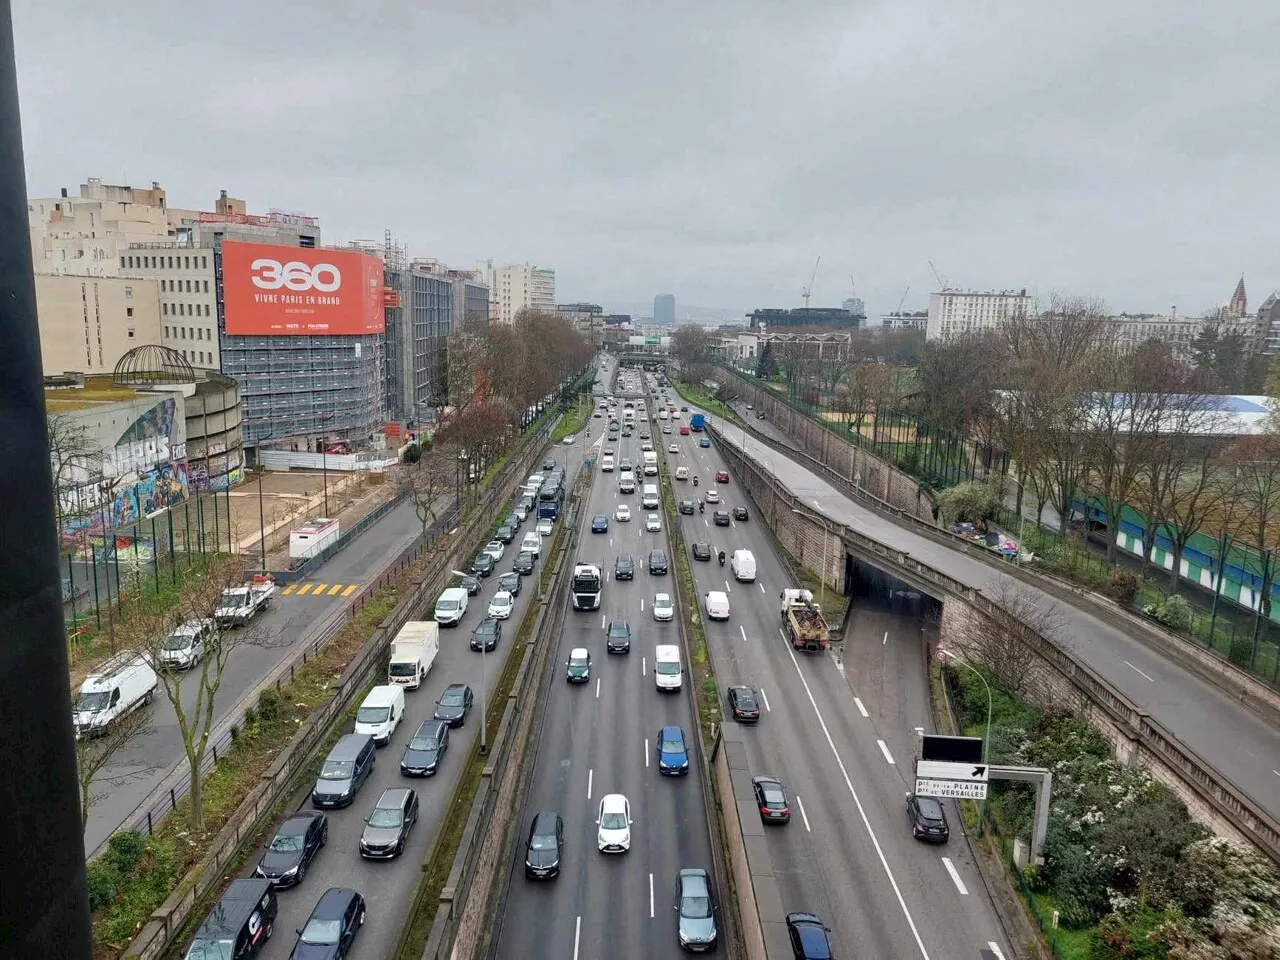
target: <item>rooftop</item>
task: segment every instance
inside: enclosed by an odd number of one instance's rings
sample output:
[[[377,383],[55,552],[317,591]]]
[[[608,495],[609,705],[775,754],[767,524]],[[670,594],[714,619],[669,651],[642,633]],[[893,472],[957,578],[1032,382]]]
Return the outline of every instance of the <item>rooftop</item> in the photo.
[[[64,413],[110,403],[131,400],[138,396],[139,391],[131,387],[121,386],[115,383],[112,376],[104,374],[84,377],[84,387],[45,387],[44,394],[47,414]]]

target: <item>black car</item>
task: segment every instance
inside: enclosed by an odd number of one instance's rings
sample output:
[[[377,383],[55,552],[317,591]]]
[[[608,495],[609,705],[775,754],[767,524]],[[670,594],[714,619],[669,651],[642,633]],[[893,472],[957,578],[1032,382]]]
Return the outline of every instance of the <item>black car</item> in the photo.
[[[495,650],[501,637],[502,629],[501,621],[491,617],[484,617],[473,630],[470,641],[470,646],[473,651],[491,651]]]
[[[535,815],[531,824],[526,853],[525,873],[527,878],[547,879],[558,876],[563,842],[563,821],[559,814],[552,811],[542,811]]]
[[[542,470],[547,471],[555,469],[557,465],[557,461],[552,457],[546,457],[542,464]]]
[[[254,869],[254,876],[270,880],[275,887],[282,888],[301,883],[312,860],[327,841],[328,831],[327,817],[319,811],[297,812],[281,824]]]
[[[607,628],[607,637],[606,648],[608,653],[629,653],[631,640],[631,630],[628,620],[617,618],[610,621]]]
[[[508,544],[512,542],[518,530],[518,523],[514,524],[504,522],[497,530],[494,535],[494,539],[498,540],[504,544]]]
[[[753,777],[752,784],[756,802],[762,821],[766,823],[787,823],[790,819],[790,808],[782,782],[767,776]]]
[[[650,552],[648,559],[648,568],[651,575],[666,575],[668,572],[668,558],[664,551],[655,549]]]
[[[819,916],[806,912],[794,912],[786,914],[785,921],[793,952],[793,960],[831,960],[833,955],[828,935],[829,931]]]
[[[624,554],[617,557],[615,564],[615,568],[614,575],[616,580],[633,580],[635,567],[633,558],[628,554]]]
[[[408,776],[431,776],[437,772],[439,764],[448,748],[450,724],[447,720],[428,719],[422,722],[406,747],[400,765],[401,774]]]
[[[523,495],[517,502],[517,510],[524,509],[526,517],[534,511],[535,501],[534,497],[530,495]]]
[[[534,572],[535,560],[534,554],[528,551],[520,551],[513,562],[513,572],[519,577],[530,575]]]
[[[446,687],[437,703],[433,716],[434,719],[448,721],[451,727],[460,727],[464,725],[466,715],[472,707],[473,697],[471,688],[467,684],[455,683]]]
[[[486,578],[493,572],[494,566],[494,562],[492,557],[484,552],[476,556],[471,565],[470,572],[474,575]]]
[[[514,530],[518,528],[524,519],[519,514],[514,511],[503,520],[502,526],[510,527]]]
[[[732,516],[735,521],[749,521],[749,512],[747,507],[743,506],[734,506],[732,509]]]
[[[608,533],[608,519],[606,515],[595,515],[591,522],[591,533]]]
[[[713,521],[716,526],[729,526],[731,521],[729,511],[720,509],[713,512]]]
[[[418,818],[419,804],[416,791],[407,787],[386,788],[365,821],[366,825],[359,842],[360,857],[375,859],[391,859],[397,857],[403,852],[411,831]]]
[[[684,499],[679,501],[678,506],[678,510],[680,514],[691,515],[695,512],[695,505],[692,500]]]
[[[712,559],[712,551],[709,543],[701,541],[697,541],[692,544],[692,555],[694,560],[703,561],[708,561]]]
[[[748,723],[758,722],[760,715],[760,708],[754,691],[751,687],[744,685],[733,685],[727,689],[727,698],[731,714],[736,721]]]
[[[481,588],[481,579],[475,576],[467,574],[458,578],[458,582],[453,585],[465,589],[469,596],[474,596],[478,594]]]
[[[338,960],[349,953],[354,938],[365,921],[366,909],[364,898],[353,889],[331,888],[320,897],[306,923],[297,931],[298,937],[289,960]]]
[[[519,596],[522,580],[521,571],[517,570],[502,574],[497,579],[498,589],[508,591],[514,596]]]
[[[906,800],[907,812],[913,835],[916,839],[945,844],[949,838],[949,828],[943,807],[936,798],[913,795],[908,796]]]

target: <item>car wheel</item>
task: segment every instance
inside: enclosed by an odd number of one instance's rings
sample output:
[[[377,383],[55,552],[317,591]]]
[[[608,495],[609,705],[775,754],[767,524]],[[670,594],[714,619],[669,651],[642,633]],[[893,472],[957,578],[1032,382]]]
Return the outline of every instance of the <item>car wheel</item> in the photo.
[[[308,868],[308,861],[304,860],[300,863],[297,875],[297,883],[301,883],[304,879]]]
[[[319,844],[323,847],[327,844],[328,836],[329,829],[326,821],[322,829],[321,844]]]
[[[264,940],[270,940],[273,932],[273,922],[269,921],[265,927],[264,936]]]
[[[358,919],[358,926],[363,926],[365,922],[366,916],[366,910],[362,906],[361,912]]]

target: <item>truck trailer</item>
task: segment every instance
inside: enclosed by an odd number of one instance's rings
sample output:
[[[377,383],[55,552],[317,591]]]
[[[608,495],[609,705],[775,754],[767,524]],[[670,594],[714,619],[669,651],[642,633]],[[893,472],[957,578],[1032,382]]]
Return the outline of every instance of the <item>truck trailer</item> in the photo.
[[[410,689],[417,689],[429,672],[439,649],[439,625],[433,621],[409,621],[402,626],[391,645],[387,676],[389,684],[398,684]]]
[[[830,630],[818,604],[814,603],[811,591],[804,589],[786,588],[781,593],[781,622],[793,648],[815,652],[827,650],[830,643]]]

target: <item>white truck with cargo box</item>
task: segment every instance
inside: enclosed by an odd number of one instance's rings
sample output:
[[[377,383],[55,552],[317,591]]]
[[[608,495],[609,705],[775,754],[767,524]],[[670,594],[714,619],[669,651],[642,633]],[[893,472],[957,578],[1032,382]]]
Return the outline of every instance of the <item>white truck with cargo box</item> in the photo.
[[[136,651],[124,651],[107,660],[85,679],[81,687],[79,697],[73,707],[73,721],[77,737],[93,737],[106,733],[115,722],[132,711],[150,703],[158,684],[156,672],[143,654]]]
[[[409,689],[418,689],[430,670],[439,649],[439,625],[433,621],[409,621],[402,626],[391,645],[388,669],[388,683],[401,685]]]
[[[219,626],[232,627],[244,626],[257,615],[268,608],[275,592],[274,580],[259,575],[254,577],[252,581],[240,587],[233,587],[223,590],[215,611],[215,618]]]

